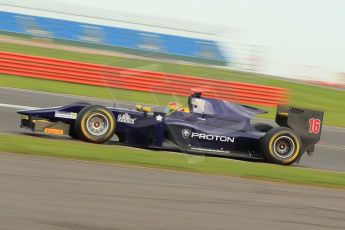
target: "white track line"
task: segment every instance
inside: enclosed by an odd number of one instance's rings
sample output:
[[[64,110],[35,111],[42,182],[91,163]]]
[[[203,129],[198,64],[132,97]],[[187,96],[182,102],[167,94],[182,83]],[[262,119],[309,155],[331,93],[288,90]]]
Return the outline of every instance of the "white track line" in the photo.
[[[103,102],[111,102],[109,103],[117,102],[117,100],[97,98],[96,97],[92,97],[79,95],[75,95],[59,93],[43,91],[34,90],[17,88],[9,87],[4,87],[0,86],[0,89],[15,91],[27,93],[29,93],[43,95],[55,96],[62,97],[72,98],[84,100],[91,100]]]
[[[0,86],[0,90],[2,89],[7,90],[20,92],[36,94],[40,95],[44,95],[62,97],[71,98],[83,101],[85,101],[89,100],[101,102],[115,104],[113,103],[126,104],[132,105],[137,103],[134,102],[122,101],[114,99],[105,99],[87,96],[77,95],[66,94],[62,93],[58,93],[42,91],[26,89],[17,88],[9,87],[4,87]],[[148,106],[157,106],[157,105],[142,103]]]
[[[345,146],[332,145],[322,144],[317,144],[317,146],[328,148],[333,148],[343,150],[345,150]]]
[[[0,107],[10,108],[24,110],[41,109],[37,107],[24,106],[20,105],[8,104],[0,103]]]

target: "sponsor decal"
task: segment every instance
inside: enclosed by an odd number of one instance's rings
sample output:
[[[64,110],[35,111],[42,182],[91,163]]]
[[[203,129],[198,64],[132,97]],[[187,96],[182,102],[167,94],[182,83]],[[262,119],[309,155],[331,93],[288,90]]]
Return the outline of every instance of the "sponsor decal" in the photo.
[[[156,121],[162,121],[163,117],[164,116],[158,115],[156,117]]]
[[[190,135],[192,139],[193,138],[196,138],[204,140],[216,141],[225,142],[229,142],[233,143],[235,142],[235,138],[233,137],[224,136],[220,135],[209,134],[194,132],[190,131],[192,130],[186,129],[182,129],[182,135],[184,139],[187,139]]]
[[[191,150],[193,150],[205,152],[210,152],[225,153],[230,153],[230,151],[222,150],[212,149],[200,148],[192,147]]]
[[[55,117],[58,118],[72,119],[76,119],[77,117],[77,113],[70,112],[56,111],[55,112]]]
[[[211,141],[213,140],[223,142],[230,142],[234,143],[234,137],[230,137],[217,135],[211,134],[200,133],[192,132],[191,136],[192,138],[195,137],[199,139],[211,140]]]
[[[59,129],[45,128],[44,131],[44,133],[58,135],[63,135],[64,133],[64,131]]]
[[[135,124],[135,120],[138,118],[131,118],[129,114],[127,113],[123,114],[119,114],[118,117],[117,121],[121,123],[131,124]]]
[[[186,139],[190,136],[191,132],[191,130],[187,129],[182,129],[182,135],[184,139]]]
[[[309,118],[309,133],[310,133],[313,134],[311,133],[318,134],[320,132],[321,128],[321,123],[320,119],[311,118],[310,120]]]

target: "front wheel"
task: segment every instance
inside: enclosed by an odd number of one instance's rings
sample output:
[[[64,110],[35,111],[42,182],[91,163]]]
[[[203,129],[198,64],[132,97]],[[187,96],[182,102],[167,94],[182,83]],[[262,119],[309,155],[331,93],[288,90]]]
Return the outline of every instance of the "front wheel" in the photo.
[[[290,165],[296,161],[301,152],[301,140],[299,136],[291,129],[283,127],[278,127],[280,128],[275,128],[268,131],[262,140],[262,152],[264,157],[268,162],[285,165]]]
[[[113,136],[115,128],[115,119],[113,113],[106,108],[102,106],[95,105],[91,105],[86,107],[79,113],[75,123],[75,127],[74,127],[76,135],[82,140],[89,142],[100,144],[105,142],[109,140]]]

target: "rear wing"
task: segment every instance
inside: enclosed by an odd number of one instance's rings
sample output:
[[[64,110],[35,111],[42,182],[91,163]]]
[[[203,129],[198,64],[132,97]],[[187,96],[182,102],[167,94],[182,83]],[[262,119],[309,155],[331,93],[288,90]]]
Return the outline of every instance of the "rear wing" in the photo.
[[[292,107],[284,105],[278,105],[276,115],[276,123],[280,126],[284,127],[288,127],[294,130],[300,137],[303,145],[303,149],[309,153],[314,152],[315,144],[320,140],[323,121],[324,112],[320,111],[313,110],[301,108]]]

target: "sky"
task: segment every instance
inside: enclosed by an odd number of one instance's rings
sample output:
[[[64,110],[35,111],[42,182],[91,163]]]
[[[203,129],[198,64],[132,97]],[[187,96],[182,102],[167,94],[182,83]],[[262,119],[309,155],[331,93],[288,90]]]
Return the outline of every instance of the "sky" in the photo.
[[[241,42],[256,45],[263,47],[264,71],[269,74],[290,77],[300,74],[311,74],[303,72],[299,66],[312,66],[310,72],[326,73],[322,77],[331,77],[330,73],[345,72],[345,0],[262,0],[258,1],[250,0],[177,0],[172,1],[154,0],[99,0],[95,1],[77,0],[55,0],[57,2],[82,5],[102,9],[167,17],[223,26],[231,29],[223,31],[222,38],[226,44],[227,51],[232,51],[231,43],[235,37],[236,42]],[[309,71],[304,68],[304,72]]]

